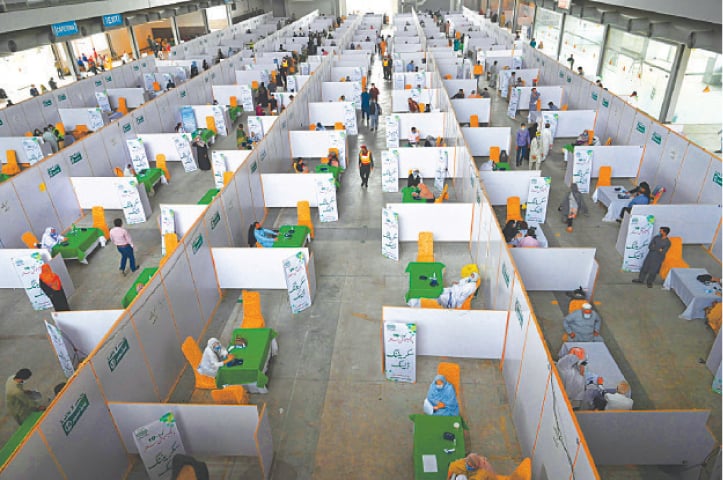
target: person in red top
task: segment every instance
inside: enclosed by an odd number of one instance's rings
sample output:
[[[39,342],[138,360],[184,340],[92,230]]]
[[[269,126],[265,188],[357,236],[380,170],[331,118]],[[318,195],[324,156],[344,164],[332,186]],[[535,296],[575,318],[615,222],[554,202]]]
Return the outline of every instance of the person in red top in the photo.
[[[378,102],[379,92],[380,94],[379,90],[375,85],[375,83],[371,83],[371,88],[369,89],[370,99],[375,102]]]
[[[132,239],[128,231],[122,228],[123,221],[119,218],[114,219],[114,227],[110,231],[110,239],[121,255],[120,271],[125,277],[126,273],[125,269],[127,261],[130,261],[130,266],[131,272],[135,272],[140,267],[136,265],[134,254],[134,248]]]
[[[359,167],[362,184],[361,182],[361,187],[368,187],[368,181],[370,174],[374,167],[373,157],[371,151],[368,150],[366,145],[362,145],[359,155]]]

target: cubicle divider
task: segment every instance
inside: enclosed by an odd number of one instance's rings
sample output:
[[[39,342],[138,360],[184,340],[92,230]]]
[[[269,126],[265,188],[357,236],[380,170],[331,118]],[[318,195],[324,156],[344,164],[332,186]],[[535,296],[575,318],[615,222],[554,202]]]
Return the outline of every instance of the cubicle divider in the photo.
[[[97,347],[113,326],[123,314],[124,310],[85,310],[81,311],[68,311],[52,312],[52,318],[58,328],[62,331],[67,351],[77,355],[79,361],[84,359]]]
[[[467,98],[465,99],[452,99],[451,104],[458,119],[463,123],[470,123],[470,119],[472,115],[477,115],[479,123],[490,123],[491,99],[487,98]]]
[[[595,135],[599,137],[604,142],[609,137],[605,137],[597,130],[596,115],[596,111],[590,110],[545,111],[547,106],[543,104],[542,109],[543,120],[550,121],[553,134],[555,138],[561,138],[576,137],[584,131],[595,129]],[[550,116],[554,119],[554,126],[552,121],[549,120]]]
[[[319,207],[319,200],[317,196],[317,181],[320,176],[325,176],[333,183],[332,174],[320,174],[300,175],[293,173],[283,173],[281,174],[262,174],[261,179],[263,186],[264,202],[267,208],[282,208],[287,207],[296,208],[298,201],[308,201],[311,207]],[[333,198],[336,199],[335,193]]]
[[[615,178],[635,178],[638,174],[643,156],[644,150],[644,146],[632,145],[624,145],[618,146],[614,145],[606,146],[576,146],[574,151],[580,151],[591,156],[592,161],[590,167],[590,177],[595,178],[599,177],[599,171],[602,166],[610,166],[612,170],[611,175]],[[568,186],[572,181],[573,175],[574,162],[570,161],[567,164],[565,176],[565,182]]]
[[[513,153],[510,148],[511,142],[511,127],[481,127],[477,128],[471,127],[462,127],[460,130],[469,149],[470,153],[474,156],[489,156],[490,146],[498,146],[502,150],[506,150],[511,157]]]
[[[399,215],[399,242],[416,242],[419,237],[419,232],[433,232],[434,242],[469,242],[471,234],[471,225],[474,206],[470,203],[452,203],[430,204],[403,203],[399,204],[391,203],[386,205]]]
[[[520,276],[527,291],[572,291],[582,286],[590,299],[592,296],[598,269],[598,265],[595,256],[596,248],[515,248],[510,251],[517,267]]]
[[[526,203],[529,195],[529,187],[531,179],[540,177],[540,170],[516,170],[514,171],[482,171],[478,173],[481,179],[489,201],[493,205],[506,205],[509,197],[518,196],[521,203]]]
[[[462,89],[466,99],[469,96],[471,92],[477,90],[477,80],[473,79],[454,79],[448,80],[444,79],[446,80],[442,80],[445,90],[450,97],[454,96],[460,89]]]
[[[173,211],[174,231],[178,236],[179,238],[184,236],[193,226],[202,215],[206,209],[208,205],[186,204],[160,204],[159,208],[162,212],[166,209]]]
[[[227,289],[242,289],[246,288],[261,289],[274,289],[287,290],[287,285],[283,264],[284,260],[299,253],[303,254],[307,264],[307,269],[314,270],[309,264],[314,262],[308,248],[213,248],[213,257],[217,267],[218,280],[220,288]]]
[[[634,205],[630,215],[640,215],[654,220],[653,231],[656,235],[661,226],[668,226],[671,230],[671,236],[681,237],[683,244],[697,244],[708,245],[713,242],[719,228],[721,217],[721,204],[672,204],[670,205]],[[628,222],[624,222],[623,228],[619,230],[616,247],[622,256],[628,231]]]
[[[46,157],[53,154],[50,144],[44,141],[41,136],[35,137],[24,137],[0,137],[0,163],[7,163],[7,151],[11,150],[15,151],[17,162],[21,164],[34,164]]]
[[[444,112],[433,112],[429,113],[394,113],[392,116],[398,120],[399,125],[400,139],[406,139],[406,135],[410,132],[413,126],[420,132],[422,137],[430,135],[434,137],[453,138],[447,135],[447,131],[445,127],[445,118],[447,114]]]
[[[438,89],[423,89],[411,88],[413,89],[397,90],[392,90],[392,112],[409,112],[408,99],[410,98],[414,99],[417,103],[422,103],[426,105],[428,109],[435,110],[438,106]]]

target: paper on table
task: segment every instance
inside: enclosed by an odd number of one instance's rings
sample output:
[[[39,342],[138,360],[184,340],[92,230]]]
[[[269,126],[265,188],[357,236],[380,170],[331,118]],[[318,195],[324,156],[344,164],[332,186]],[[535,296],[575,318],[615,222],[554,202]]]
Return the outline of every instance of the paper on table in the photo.
[[[422,455],[423,465],[423,470],[425,473],[430,472],[435,473],[433,472],[438,472],[437,461],[436,455],[426,454],[428,455]]]

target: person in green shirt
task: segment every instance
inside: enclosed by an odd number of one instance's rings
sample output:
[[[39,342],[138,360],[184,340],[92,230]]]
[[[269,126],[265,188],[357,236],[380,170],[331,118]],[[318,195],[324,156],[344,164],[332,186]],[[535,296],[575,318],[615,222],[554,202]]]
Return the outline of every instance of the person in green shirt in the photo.
[[[32,372],[26,368],[22,368],[14,375],[9,377],[6,383],[6,405],[7,413],[13,417],[20,426],[30,415],[34,411],[41,411],[46,408],[38,403],[41,398],[41,393],[34,391],[26,391],[23,386],[25,381],[32,377]]]

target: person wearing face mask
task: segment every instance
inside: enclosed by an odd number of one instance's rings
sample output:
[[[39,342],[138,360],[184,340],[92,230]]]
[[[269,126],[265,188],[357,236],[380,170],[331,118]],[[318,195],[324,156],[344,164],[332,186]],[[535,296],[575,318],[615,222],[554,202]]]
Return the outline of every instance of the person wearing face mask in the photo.
[[[594,311],[590,303],[584,303],[582,308],[572,312],[563,319],[563,327],[569,338],[569,340],[577,342],[586,342],[603,341],[599,334],[601,323],[601,318],[598,313]]]
[[[437,375],[429,388],[427,396],[424,402],[424,412],[429,415],[446,416],[459,416],[459,408],[455,390],[453,385],[449,383],[443,375]]]
[[[587,364],[587,356],[585,350],[579,347],[573,347],[563,356],[557,362],[557,368],[562,382],[573,409],[579,409],[582,405],[585,395],[587,381],[585,375],[585,367]]]
[[[497,478],[493,468],[486,457],[483,457],[475,453],[470,453],[467,457],[453,461],[449,466],[447,480],[492,480]]]
[[[208,341],[203,353],[201,362],[197,369],[200,374],[212,377],[215,377],[220,367],[233,360],[233,357],[229,355],[227,350],[223,347],[217,338],[210,338]]]

